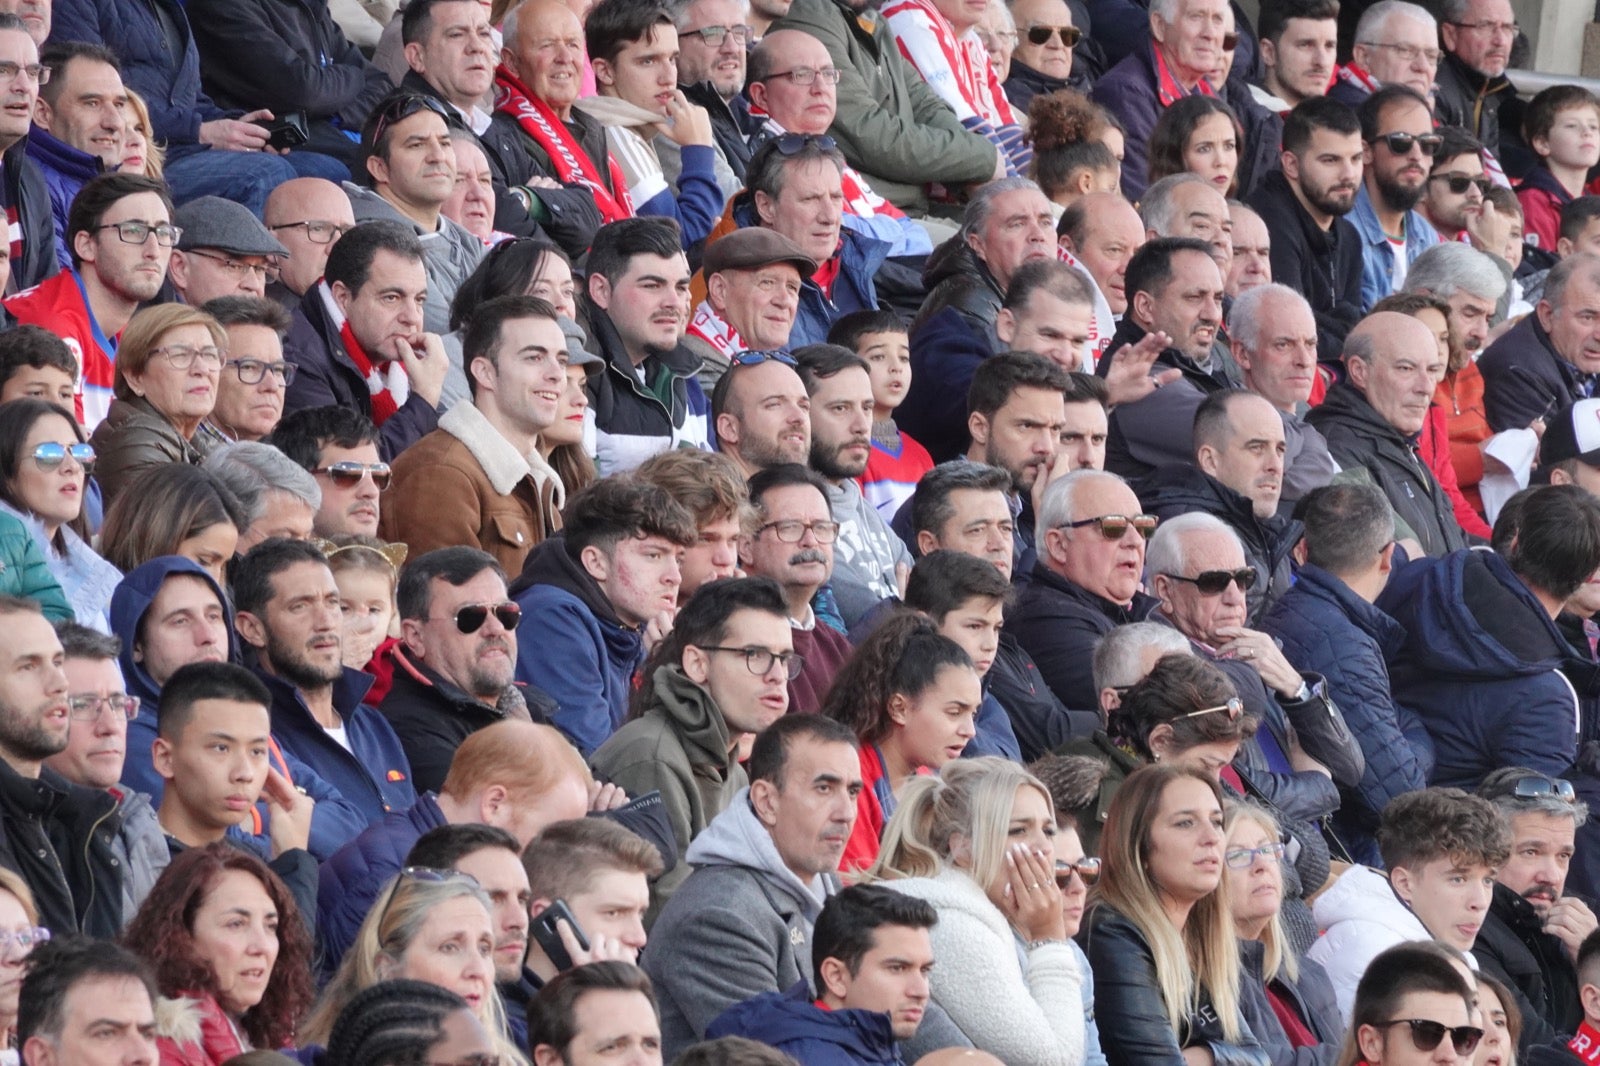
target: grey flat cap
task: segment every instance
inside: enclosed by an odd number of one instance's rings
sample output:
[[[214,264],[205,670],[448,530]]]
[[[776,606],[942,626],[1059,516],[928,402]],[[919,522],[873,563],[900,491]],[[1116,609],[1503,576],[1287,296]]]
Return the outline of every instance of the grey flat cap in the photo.
[[[216,196],[205,196],[187,203],[176,209],[174,223],[183,230],[177,246],[180,250],[216,249],[238,255],[289,256],[288,249],[278,242],[249,209],[238,203]]]

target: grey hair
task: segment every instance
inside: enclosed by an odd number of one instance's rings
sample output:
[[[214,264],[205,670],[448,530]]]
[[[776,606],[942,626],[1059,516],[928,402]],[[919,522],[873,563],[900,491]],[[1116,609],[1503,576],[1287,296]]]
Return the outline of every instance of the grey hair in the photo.
[[[1214,515],[1202,512],[1190,512],[1160,523],[1146,550],[1146,574],[1184,575],[1188,567],[1188,557],[1182,541],[1185,535],[1193,533],[1217,533],[1226,535],[1243,553],[1242,543],[1234,530]]]
[[[1424,8],[1407,0],[1381,0],[1361,14],[1354,37],[1354,44],[1370,45],[1379,44],[1379,32],[1387,23],[1391,17],[1406,17],[1425,24],[1436,37],[1438,26],[1433,15]]]
[[[1025,189],[1040,191],[1037,183],[1025,177],[1016,176],[997,179],[986,183],[974,193],[966,206],[961,229],[962,238],[980,233],[992,213],[994,200],[1002,194]]]
[[[1483,300],[1498,301],[1507,289],[1507,279],[1491,257],[1463,243],[1452,241],[1445,241],[1430,247],[1420,254],[1407,271],[1404,292],[1426,291],[1447,301],[1460,290]]]
[[[1310,305],[1299,292],[1280,283],[1269,283],[1247,289],[1235,297],[1227,321],[1228,334],[1246,350],[1253,353],[1258,352],[1262,339],[1262,321],[1267,301],[1278,299],[1293,300],[1310,312]]]
[[[1155,233],[1158,237],[1171,236],[1174,219],[1174,194],[1178,188],[1191,184],[1211,185],[1207,180],[1192,172],[1184,171],[1161,179],[1148,187],[1139,202],[1138,209],[1141,220],[1147,230]]]
[[[525,3],[518,3],[511,8],[504,17],[502,23],[502,40],[504,49],[515,49],[517,42],[517,34],[519,22],[519,12]]]
[[[1163,654],[1193,654],[1189,639],[1173,627],[1155,622],[1136,622],[1115,627],[1095,644],[1092,659],[1092,676],[1096,691],[1130,686],[1142,679],[1142,652],[1153,648]]]
[[[1585,275],[1593,285],[1600,285],[1600,256],[1586,252],[1572,255],[1556,264],[1548,273],[1542,291],[1541,299],[1549,304],[1553,310],[1559,311],[1563,305],[1565,289],[1573,276],[1581,270],[1587,271]]]
[[[1014,17],[1011,11],[1011,4],[1017,0],[992,0],[987,10],[998,11],[1004,18],[1006,23],[1015,31],[1016,26]]]
[[[1574,820],[1575,828],[1580,828],[1586,823],[1589,813],[1588,805],[1582,799],[1569,802],[1550,792],[1542,796],[1520,797],[1514,794],[1516,782],[1523,778],[1550,778],[1546,774],[1523,767],[1502,767],[1485,776],[1476,791],[1479,796],[1490,801],[1508,820],[1519,815],[1535,814],[1550,817],[1569,817]]]
[[[1049,485],[1044,495],[1036,521],[1036,528],[1041,534],[1047,530],[1061,527],[1072,519],[1074,496],[1078,486],[1095,479],[1108,479],[1122,485],[1128,485],[1122,477],[1108,471],[1084,469],[1070,472]]]
[[[682,31],[687,28],[691,21],[690,10],[700,0],[674,0],[667,5],[670,16],[677,30]],[[740,18],[746,17],[749,9],[748,0],[737,0],[742,12]]]
[[[246,526],[253,525],[266,510],[267,492],[281,492],[302,500],[315,511],[320,509],[322,493],[313,475],[274,446],[259,442],[242,441],[228,444],[216,450],[205,460],[204,467],[237,496],[246,514]]]
[[[1150,12],[1156,15],[1169,24],[1175,22],[1178,8],[1181,0],[1151,0],[1149,7]]]
[[[1447,23],[1457,23],[1468,14],[1471,0],[1444,0],[1440,5],[1442,20]]]

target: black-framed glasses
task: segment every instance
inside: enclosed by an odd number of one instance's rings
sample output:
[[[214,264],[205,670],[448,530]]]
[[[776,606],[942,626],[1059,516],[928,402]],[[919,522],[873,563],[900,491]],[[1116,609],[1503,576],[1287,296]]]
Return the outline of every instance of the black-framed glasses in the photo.
[[[0,83],[9,83],[15,80],[19,74],[25,75],[28,79],[41,87],[50,81],[53,69],[40,63],[20,64],[9,61],[0,62]]]
[[[1451,194],[1460,195],[1467,193],[1470,188],[1475,186],[1482,195],[1487,196],[1493,184],[1490,179],[1482,175],[1469,175],[1453,172],[1439,174],[1430,175],[1429,181],[1445,181]]]
[[[249,358],[228,360],[224,367],[232,369],[241,383],[247,385],[259,384],[269,373],[280,387],[286,388],[294,382],[298,369],[296,364],[287,361],[269,362]]]
[[[1156,516],[1145,514],[1131,515],[1104,515],[1071,522],[1063,523],[1062,528],[1077,529],[1092,525],[1097,526],[1102,536],[1108,540],[1121,540],[1131,526],[1143,539],[1148,540],[1153,534],[1160,521]]]
[[[182,228],[168,223],[152,223],[141,220],[130,220],[122,222],[105,224],[94,227],[94,232],[110,229],[116,230],[119,240],[127,244],[144,245],[153,233],[159,246],[169,248],[174,247],[182,234]]]
[[[433,97],[415,93],[395,95],[371,120],[371,137],[363,137],[363,143],[369,147],[379,145],[389,127],[423,111],[431,111],[441,117],[448,127],[452,120],[443,103]]]
[[[0,957],[27,957],[33,949],[51,940],[52,934],[47,927],[35,926],[28,928],[8,931],[0,929]]]
[[[248,275],[254,275],[265,280],[271,268],[267,262],[255,263],[248,263],[228,255],[220,255],[200,249],[189,249],[184,254],[198,256],[212,261],[218,264],[223,273],[236,282]]]
[[[842,77],[842,71],[835,67],[816,68],[803,66],[787,71],[767,74],[766,81],[781,78],[790,80],[797,86],[809,86],[821,79],[825,84],[838,85]]]
[[[821,520],[807,523],[797,520],[784,520],[767,523],[757,528],[756,533],[758,537],[767,530],[772,530],[779,541],[783,543],[796,544],[802,541],[806,532],[810,532],[818,544],[829,544],[835,541],[840,529],[840,523],[830,520]]]
[[[522,609],[516,602],[507,600],[494,604],[467,604],[457,609],[451,619],[460,633],[469,635],[478,631],[486,622],[491,612],[504,630],[510,632],[516,629],[522,617]]]
[[[1468,31],[1481,32],[1516,37],[1520,31],[1520,25],[1516,22],[1498,22],[1485,20],[1471,23],[1463,22],[1450,22],[1449,24]]]
[[[804,659],[802,655],[792,651],[776,653],[767,648],[694,645],[706,652],[716,652],[741,655],[750,673],[758,677],[767,677],[775,663],[783,666],[787,679],[791,681],[799,677],[803,669]]]
[[[1230,583],[1237,584],[1241,592],[1247,592],[1256,584],[1258,574],[1255,568],[1247,566],[1232,570],[1206,570],[1193,577],[1175,574],[1165,575],[1172,579],[1195,585],[1199,592],[1204,595],[1218,595],[1225,591]]]
[[[191,369],[198,360],[205,366],[221,369],[226,357],[226,351],[215,346],[199,346],[179,344],[156,347],[149,352],[151,357],[162,357],[174,370],[185,371]]]
[[[1240,848],[1232,849],[1225,852],[1224,859],[1228,867],[1235,869],[1246,869],[1253,865],[1257,858],[1265,858],[1273,862],[1281,862],[1286,852],[1286,846],[1281,842],[1275,841],[1253,849]]]
[[[781,350],[746,350],[732,357],[729,363],[733,366],[745,367],[757,365],[767,362],[777,362],[793,368],[797,368],[797,362],[792,355]]]
[[[1396,1019],[1376,1024],[1377,1028],[1387,1028],[1399,1025],[1409,1026],[1414,1047],[1420,1052],[1427,1053],[1436,1049],[1448,1033],[1456,1053],[1461,1056],[1472,1055],[1483,1035],[1483,1029],[1473,1026],[1461,1026],[1451,1027],[1436,1021],[1412,1018],[1408,1019]]]
[[[31,456],[37,468],[46,473],[56,471],[69,456],[83,468],[90,468],[96,460],[96,451],[90,443],[82,442],[65,445],[58,442],[44,442],[35,447]]]
[[[1230,698],[1223,704],[1204,708],[1176,716],[1175,719],[1184,719],[1216,713],[1224,713],[1232,721],[1236,721],[1244,714],[1244,705],[1242,699],[1236,696]]]
[[[267,228],[274,232],[294,228],[304,228],[309,241],[318,244],[328,244],[333,243],[354,227],[353,224],[338,223],[324,220],[307,220],[298,222],[277,224]]]
[[[1442,135],[1435,133],[1415,134],[1400,132],[1378,134],[1373,143],[1382,142],[1393,155],[1408,155],[1414,145],[1419,146],[1424,157],[1434,157],[1444,143]]]
[[[1518,798],[1530,799],[1554,796],[1563,801],[1573,804],[1576,800],[1575,788],[1570,780],[1531,775],[1517,779],[1513,787],[1512,795]]]
[[[680,31],[679,36],[680,40],[685,37],[699,37],[707,47],[719,48],[730,34],[738,44],[742,45],[748,42],[753,32],[753,27],[744,24],[726,25],[707,25],[697,30]]]
[[[1076,876],[1084,883],[1085,887],[1092,887],[1098,882],[1101,871],[1101,861],[1098,857],[1086,856],[1074,862],[1059,859],[1055,860],[1054,879],[1059,889],[1066,890],[1070,885],[1072,877]]]
[[[1081,39],[1082,30],[1075,26],[1060,26],[1036,25],[1028,28],[1025,33],[1027,39],[1033,46],[1044,46],[1055,36],[1059,36],[1062,44],[1069,49],[1075,46]]]
[[[108,709],[130,721],[136,717],[141,705],[141,699],[137,696],[122,694],[103,696],[95,694],[81,694],[68,697],[69,717],[74,720],[85,721],[97,721],[103,710]]]
[[[375,486],[382,492],[388,488],[392,479],[392,471],[387,463],[379,462],[369,464],[346,460],[333,463],[327,466],[315,468],[311,473],[327,475],[337,488],[348,489],[357,486],[365,476],[370,476]]]

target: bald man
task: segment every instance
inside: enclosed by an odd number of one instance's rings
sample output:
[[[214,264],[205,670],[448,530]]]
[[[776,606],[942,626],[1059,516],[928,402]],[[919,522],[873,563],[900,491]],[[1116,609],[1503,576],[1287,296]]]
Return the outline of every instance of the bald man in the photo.
[[[269,231],[289,252],[288,258],[280,261],[279,278],[267,287],[266,295],[293,310],[306,291],[321,279],[332,245],[355,224],[350,199],[339,186],[326,179],[308,177],[294,179],[277,186],[268,196],[264,211],[264,221]]]
[[[1428,555],[1437,556],[1468,546],[1467,537],[1456,520],[1451,502],[1425,464],[1416,457],[1415,442],[1426,421],[1436,383],[1442,378],[1446,362],[1433,335],[1419,319],[1393,312],[1382,312],[1366,317],[1353,328],[1342,347],[1349,378],[1330,389],[1326,398],[1307,419],[1326,438],[1331,453],[1346,475],[1363,470],[1369,480],[1384,491],[1396,513]]]
[[[1146,240],[1146,228],[1137,211],[1120,193],[1089,193],[1068,206],[1058,224],[1058,242],[1093,278],[1113,314],[1119,316],[1127,312],[1128,300],[1125,285],[1125,271],[1134,253]]]

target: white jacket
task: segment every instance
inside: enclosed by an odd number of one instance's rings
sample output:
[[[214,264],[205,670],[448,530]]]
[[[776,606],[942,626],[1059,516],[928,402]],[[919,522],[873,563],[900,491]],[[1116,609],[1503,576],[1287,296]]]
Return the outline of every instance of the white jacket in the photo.
[[[1010,1066],[1082,1066],[1085,1058],[1085,1029],[1079,963],[1069,943],[1045,944],[1026,952],[1026,973],[1021,962],[1017,940],[1007,920],[969,876],[951,867],[934,877],[884,881],[884,886],[931,903],[939,914],[931,935],[935,958],[931,996],[978,1048],[995,1055]]]

